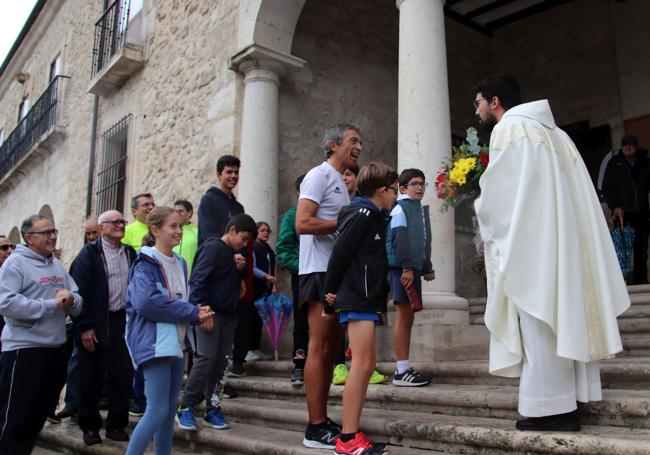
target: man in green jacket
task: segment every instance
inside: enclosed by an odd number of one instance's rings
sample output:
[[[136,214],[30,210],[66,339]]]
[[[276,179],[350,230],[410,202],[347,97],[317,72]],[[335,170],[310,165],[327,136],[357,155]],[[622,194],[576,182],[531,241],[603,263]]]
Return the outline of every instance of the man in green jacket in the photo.
[[[141,248],[143,237],[148,233],[147,220],[147,216],[155,206],[154,200],[152,194],[148,193],[142,193],[132,197],[131,204],[132,213],[135,218],[134,222],[125,227],[125,235],[122,240],[121,243],[132,247],[136,252]]]
[[[307,315],[307,305],[299,305],[298,288],[299,236],[295,230],[296,206],[294,205],[282,215],[276,247],[276,255],[285,269],[291,273],[291,283],[294,305],[293,354],[294,369],[291,376],[291,383],[296,386],[304,384],[304,368],[307,350],[309,331]],[[299,195],[300,187],[305,174],[297,178],[294,185],[297,194]]]
[[[177,200],[174,204],[174,209],[177,211],[181,218],[183,223],[183,232],[180,244],[176,246],[173,250],[184,258],[187,264],[189,277],[191,274],[192,268],[198,245],[198,228],[190,222],[193,215],[193,206],[188,200]]]

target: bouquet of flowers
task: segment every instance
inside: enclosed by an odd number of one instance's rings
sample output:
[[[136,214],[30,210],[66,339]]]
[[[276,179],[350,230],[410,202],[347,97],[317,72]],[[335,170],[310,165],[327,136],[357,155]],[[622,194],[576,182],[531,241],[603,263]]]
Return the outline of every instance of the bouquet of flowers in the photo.
[[[455,208],[464,203],[476,199],[480,194],[479,179],[489,164],[488,146],[480,145],[476,128],[467,128],[466,142],[452,149],[452,158],[450,162],[443,163],[443,167],[439,172],[434,186],[437,197],[443,201],[440,211],[446,213],[450,206]]]

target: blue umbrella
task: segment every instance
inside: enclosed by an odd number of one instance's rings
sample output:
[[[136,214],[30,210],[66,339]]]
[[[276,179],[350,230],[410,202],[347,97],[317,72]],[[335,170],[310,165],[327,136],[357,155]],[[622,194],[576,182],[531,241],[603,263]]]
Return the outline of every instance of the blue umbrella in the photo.
[[[632,269],[632,256],[635,233],[634,229],[630,225],[623,227],[622,225],[618,225],[612,232],[612,238],[619,263],[624,278],[627,279]]]

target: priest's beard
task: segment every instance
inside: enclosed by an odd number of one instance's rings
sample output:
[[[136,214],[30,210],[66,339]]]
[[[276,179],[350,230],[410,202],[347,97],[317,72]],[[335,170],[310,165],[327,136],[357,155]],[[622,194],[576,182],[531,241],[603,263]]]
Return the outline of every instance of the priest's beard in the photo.
[[[496,117],[491,112],[487,114],[485,119],[479,119],[479,130],[486,135],[490,135],[497,123]]]

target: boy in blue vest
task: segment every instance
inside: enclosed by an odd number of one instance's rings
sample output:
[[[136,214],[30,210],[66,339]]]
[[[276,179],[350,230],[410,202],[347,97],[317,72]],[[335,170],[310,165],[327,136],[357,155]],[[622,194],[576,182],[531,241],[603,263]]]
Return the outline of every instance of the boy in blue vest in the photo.
[[[411,331],[414,320],[414,313],[422,309],[421,304],[422,299],[421,278],[430,281],[436,277],[431,262],[431,231],[428,207],[421,204],[427,185],[423,171],[417,169],[406,169],[399,175],[399,188],[401,193],[392,209],[390,216],[390,223],[386,237],[386,244],[389,266],[388,279],[394,304],[396,305],[396,317],[393,333],[393,339],[396,355],[396,369],[393,380],[393,386],[423,386],[429,384],[432,379],[419,373],[410,366],[409,354]]]

